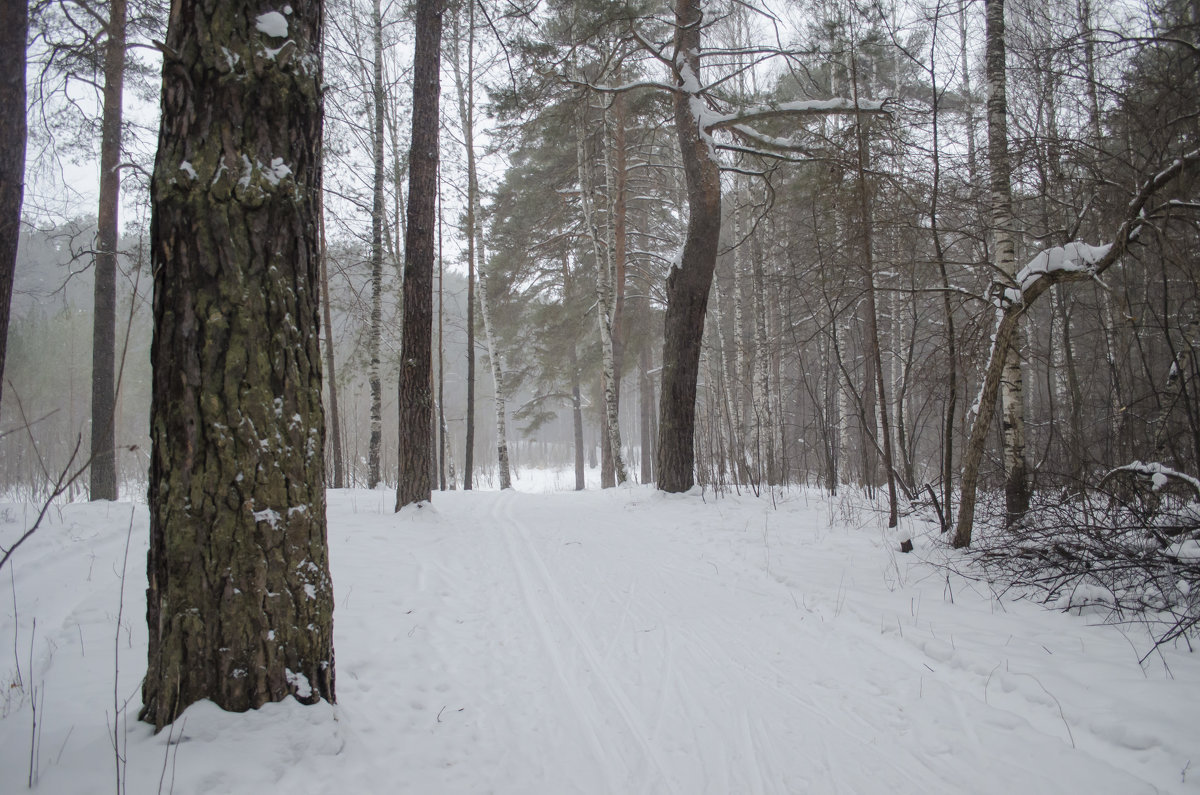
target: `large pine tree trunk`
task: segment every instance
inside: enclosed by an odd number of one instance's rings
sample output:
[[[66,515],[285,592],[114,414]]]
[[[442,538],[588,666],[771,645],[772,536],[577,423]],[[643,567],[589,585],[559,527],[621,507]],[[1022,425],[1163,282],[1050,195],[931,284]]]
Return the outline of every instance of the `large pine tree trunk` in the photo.
[[[321,1],[292,0],[288,17],[241,0],[224,0],[216,5],[176,0],[167,34],[159,146],[151,189],[155,332],[151,352],[154,369],[151,423],[149,586],[147,592],[149,656],[141,717],[161,729],[195,700],[210,699],[224,709],[242,711],[292,695],[304,703],[334,699],[333,599],[327,559],[319,334],[319,198],[321,187]]]
[[[19,236],[23,189],[26,141],[26,118],[23,112],[0,113],[0,396],[2,392],[5,368],[6,346]],[[21,0],[0,3],[0,108],[24,108],[26,101],[26,38],[28,27],[28,4]]]
[[[656,474],[658,488],[668,492],[686,492],[694,483],[694,441],[697,383],[707,301],[715,266],[721,227],[721,186],[716,154],[702,134],[693,108],[704,104],[694,92],[701,86],[699,56],[703,16],[699,0],[675,0],[675,41],[677,84],[681,89],[674,94],[674,119],[684,167],[689,209],[686,236],[679,266],[672,269],[667,278],[662,377]]]
[[[382,323],[382,286],[384,217],[386,212],[384,192],[384,111],[385,97],[382,68],[383,54],[380,0],[374,0],[372,16],[372,31],[374,46],[372,89],[373,123],[372,129],[373,175],[373,190],[370,261],[371,265],[371,324],[368,341],[370,405],[370,432],[368,452],[368,488],[375,489],[381,481],[382,411],[381,357]]]
[[[110,0],[106,34],[101,141],[101,160],[95,265],[92,367],[90,497],[94,500],[116,500],[118,495],[115,442],[116,397],[115,376],[116,322],[116,265],[119,236],[120,170],[123,86],[126,54],[126,0]]]
[[[399,389],[399,479],[396,508],[430,499],[432,491],[429,461],[433,454],[432,435],[432,276],[435,257],[434,239],[435,235],[438,155],[440,43],[443,5],[441,0],[418,0],[416,16],[413,85],[413,121],[409,173],[410,183],[405,246],[404,311]]]

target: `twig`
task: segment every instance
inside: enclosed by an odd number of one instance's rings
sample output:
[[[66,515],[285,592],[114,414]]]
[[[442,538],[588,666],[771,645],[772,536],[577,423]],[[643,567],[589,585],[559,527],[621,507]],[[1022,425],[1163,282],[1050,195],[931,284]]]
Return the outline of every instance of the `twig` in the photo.
[[[125,708],[119,704],[119,676],[120,638],[123,616],[124,590],[126,581],[128,557],[136,508],[131,505],[131,514],[125,543],[120,582],[119,600],[114,645],[113,705],[114,705],[113,741],[116,772],[116,794],[123,795],[126,791],[126,776],[128,740],[125,736],[125,755],[122,755],[120,729],[120,716]]]

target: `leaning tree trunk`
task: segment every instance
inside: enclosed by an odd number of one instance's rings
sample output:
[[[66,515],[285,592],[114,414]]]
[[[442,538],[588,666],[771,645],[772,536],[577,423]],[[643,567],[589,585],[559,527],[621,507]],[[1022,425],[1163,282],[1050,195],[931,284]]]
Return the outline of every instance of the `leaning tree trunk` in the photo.
[[[25,113],[0,113],[0,395],[4,377],[6,345],[19,236],[23,187],[27,128]],[[0,3],[0,106],[7,108],[24,108],[26,100],[26,38],[28,27],[28,4],[22,0]]]
[[[432,275],[434,270],[438,149],[440,47],[443,3],[439,0],[418,0],[416,16],[413,85],[413,119],[409,174],[410,183],[405,246],[404,310],[399,388],[399,478],[396,507],[431,500],[432,487],[429,462],[432,455]]]
[[[94,500],[116,500],[118,495],[115,459],[116,389],[115,385],[116,311],[116,261],[117,257],[123,84],[126,55],[126,0],[110,0],[106,34],[101,141],[101,154],[94,292],[90,469],[90,497]]]
[[[688,196],[689,214],[685,242],[678,267],[673,268],[667,278],[659,426],[656,473],[658,489],[669,492],[685,492],[694,485],[694,439],[697,384],[706,307],[716,261],[721,225],[721,189],[719,169],[710,141],[703,138],[696,112],[704,105],[697,93],[700,87],[700,54],[702,13],[699,0],[675,0],[675,51],[679,53],[676,65],[678,90],[674,95],[674,120],[681,151]]]
[[[149,586],[147,592],[149,659],[140,717],[161,729],[197,699],[210,699],[223,709],[241,711],[292,696],[305,704],[334,699],[333,598],[327,558],[319,333],[319,198],[321,187],[321,0],[292,0],[289,16],[240,0],[210,3],[176,0],[166,38],[159,145],[151,188],[155,331],[150,355],[154,366],[151,422]]]

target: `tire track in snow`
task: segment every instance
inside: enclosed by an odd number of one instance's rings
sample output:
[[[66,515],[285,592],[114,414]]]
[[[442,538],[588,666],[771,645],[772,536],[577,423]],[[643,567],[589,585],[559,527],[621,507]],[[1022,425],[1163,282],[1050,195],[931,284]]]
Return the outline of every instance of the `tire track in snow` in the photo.
[[[629,782],[644,781],[641,792],[650,792],[659,784],[665,785],[670,792],[678,791],[650,736],[625,692],[609,673],[578,618],[561,593],[523,523],[514,516],[513,504],[516,494],[503,491],[496,501],[493,515],[519,579],[522,593],[561,682],[580,715],[586,718],[589,731],[610,775],[610,792],[628,791]],[[602,729],[579,701],[579,693],[589,691],[572,678],[570,669],[564,661],[561,646],[550,634],[546,606],[566,630],[573,646],[581,652],[589,668],[584,673],[597,684],[641,752],[642,760],[657,771],[657,780],[643,774],[620,752],[610,753],[604,746]],[[612,761],[619,761],[628,771],[624,782],[611,782]],[[541,584],[547,597],[544,604],[535,596],[534,578]],[[515,548],[517,542],[533,565],[528,567]],[[595,703],[598,711],[602,704]]]

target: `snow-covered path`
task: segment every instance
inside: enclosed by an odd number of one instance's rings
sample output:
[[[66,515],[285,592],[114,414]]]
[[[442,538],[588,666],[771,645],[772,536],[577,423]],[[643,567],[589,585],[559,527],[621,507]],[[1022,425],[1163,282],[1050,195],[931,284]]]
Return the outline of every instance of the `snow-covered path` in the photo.
[[[129,726],[129,790],[156,793],[167,752],[174,755],[175,792],[582,793],[1140,793],[1200,791],[1189,761],[1200,754],[1200,659],[1171,649],[1142,668],[1135,662],[1146,638],[993,596],[919,560],[937,553],[933,539],[917,535],[918,555],[899,555],[868,512],[796,491],[781,500],[671,496],[634,488],[581,493],[439,492],[433,505],[392,514],[390,493],[357,491],[330,492],[330,540],[336,601],[337,708],[274,705],[249,716],[229,716],[204,703],[188,711],[183,743],[171,746],[139,725]],[[104,744],[104,708],[112,700],[112,667],[77,664],[70,646],[79,630],[79,605],[116,597],[79,591],[76,600],[37,591],[36,582],[66,559],[122,553],[129,513],[124,524],[97,530],[86,552],[75,542],[38,539],[56,554],[32,555],[15,577],[23,627],[40,610],[39,629],[58,621],[45,692],[69,687],[74,698],[45,705],[40,789],[52,792],[112,791],[112,753]],[[0,790],[25,781],[30,715],[16,707],[0,723]],[[125,610],[134,616],[121,677],[135,688],[144,649],[142,587],[144,543],[136,538]],[[96,506],[70,506],[64,526],[98,525]],[[75,726],[60,757],[56,755],[68,718]],[[0,637],[13,638],[11,614],[0,621]]]

